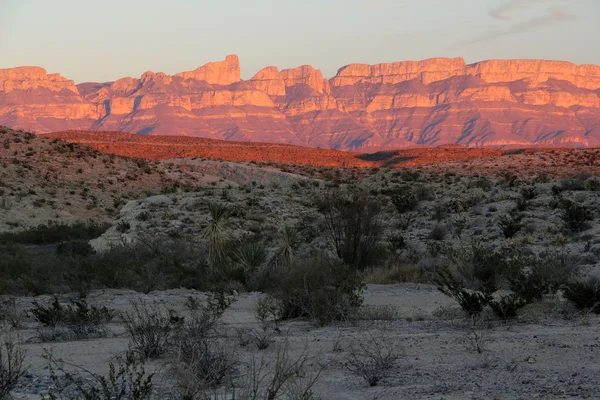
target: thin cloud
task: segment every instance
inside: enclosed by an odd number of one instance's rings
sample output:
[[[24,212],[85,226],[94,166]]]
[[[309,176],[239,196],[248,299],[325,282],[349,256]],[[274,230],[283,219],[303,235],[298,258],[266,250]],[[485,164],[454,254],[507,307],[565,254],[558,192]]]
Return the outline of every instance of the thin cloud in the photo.
[[[392,4],[381,2],[372,2],[364,1],[359,3],[359,4],[361,8],[374,9],[396,8],[406,8],[409,6],[406,4]]]
[[[571,2],[574,0],[510,0],[490,10],[489,14],[492,18],[505,21],[509,21],[513,19],[516,13],[520,10],[524,10],[528,8],[533,7],[540,4],[557,3],[564,3]]]
[[[513,23],[509,27],[505,29],[491,30],[484,33],[480,36],[472,40],[464,42],[464,44],[470,44],[479,42],[492,40],[501,37],[520,33],[529,32],[534,30],[540,28],[570,21],[576,19],[575,15],[562,8],[551,8],[546,11],[546,14],[538,17],[534,17],[522,22]]]

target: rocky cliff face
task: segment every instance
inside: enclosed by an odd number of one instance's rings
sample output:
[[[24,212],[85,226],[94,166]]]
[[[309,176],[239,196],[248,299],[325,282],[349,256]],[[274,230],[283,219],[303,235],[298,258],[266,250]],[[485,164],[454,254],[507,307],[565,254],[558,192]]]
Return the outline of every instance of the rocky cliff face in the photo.
[[[194,70],[170,76],[162,73],[145,72],[140,78],[124,78],[108,83],[86,83],[75,86],[73,82],[36,66],[0,70],[0,124],[42,132],[66,129],[118,130],[143,134],[185,135],[232,140],[300,144],[317,147],[371,151],[388,148],[452,143],[473,146],[529,146],[533,145],[600,146],[600,67],[542,60],[491,60],[468,65],[462,58],[443,58],[371,65],[353,64],[341,68],[333,79],[326,80],[320,71],[308,65],[280,71],[275,67],[266,67],[247,81],[241,80],[238,56],[228,56],[224,61],[209,63]]]

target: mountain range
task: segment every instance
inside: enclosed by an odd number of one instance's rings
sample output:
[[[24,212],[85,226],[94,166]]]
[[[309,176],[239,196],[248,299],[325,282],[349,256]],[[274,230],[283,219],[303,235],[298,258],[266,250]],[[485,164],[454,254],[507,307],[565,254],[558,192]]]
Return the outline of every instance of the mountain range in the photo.
[[[326,80],[320,71],[308,65],[283,70],[270,66],[259,71],[250,80],[241,80],[239,57],[231,55],[220,62],[212,62],[193,70],[170,75],[146,71],[140,78],[125,77],[113,82],[76,84],[58,74],[49,74],[41,67],[19,67],[0,70],[0,124],[41,133],[66,130],[88,130],[119,131],[150,135],[177,135],[241,141],[280,143],[365,152],[397,148],[459,144],[471,147],[548,147],[553,146],[600,147],[600,66],[574,64],[562,61],[528,60],[492,60],[468,64],[461,58],[439,58],[371,65],[353,64],[340,68],[334,77]]]

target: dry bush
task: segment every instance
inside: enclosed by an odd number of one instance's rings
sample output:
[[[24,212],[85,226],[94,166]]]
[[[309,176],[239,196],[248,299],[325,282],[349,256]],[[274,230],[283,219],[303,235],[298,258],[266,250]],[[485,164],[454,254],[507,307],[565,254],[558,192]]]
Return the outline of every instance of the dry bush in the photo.
[[[180,337],[174,348],[174,359],[171,363],[170,372],[175,382],[182,399],[192,399],[207,390],[215,388],[231,380],[237,370],[238,362],[231,349],[231,345],[218,339],[199,336],[188,335]]]
[[[236,394],[238,400],[273,400],[278,399],[309,400],[315,397],[312,389],[327,365],[320,365],[318,361],[309,356],[306,347],[296,356],[291,355],[290,344],[286,341],[277,348],[275,359],[271,360],[271,356],[259,359],[253,358],[250,363],[248,372],[238,383],[240,389]],[[314,364],[319,365],[318,369],[311,373],[307,371],[307,365]]]
[[[188,398],[192,399],[207,389],[216,387],[232,379],[238,363],[229,344],[217,338],[219,325],[222,315],[232,302],[224,297],[223,291],[218,293],[210,295],[206,304],[201,304],[191,296],[188,300],[187,305],[191,312],[189,317],[179,323],[170,341],[173,359],[170,368],[171,374],[183,399]]]
[[[26,374],[26,369],[24,364],[25,352],[17,341],[9,335],[4,338],[0,346],[0,400],[10,399],[10,393],[17,385],[20,379]]]
[[[375,336],[369,333],[363,342],[351,346],[350,353],[346,358],[343,365],[352,373],[364,379],[369,386],[376,386],[384,379],[391,375],[397,367],[397,362],[401,356],[401,353],[398,344],[393,340],[385,335]]]
[[[16,303],[16,299],[14,296],[10,296],[0,301],[0,321],[3,320],[9,323],[11,327],[17,329],[22,326],[23,319],[25,316],[23,312],[19,309]]]
[[[33,307],[28,311],[38,322],[42,324],[42,328],[38,330],[38,336],[43,341],[49,341],[66,340],[105,336],[107,332],[105,326],[115,317],[115,311],[106,307],[97,307],[89,304],[84,300],[74,301],[72,305],[64,305],[60,303],[58,297],[55,296],[49,305],[43,305],[33,301]]]
[[[125,313],[123,319],[125,327],[131,339],[130,348],[136,354],[143,359],[154,359],[166,354],[171,344],[171,338],[174,331],[181,326],[183,319],[176,314],[173,310],[167,309],[155,303],[151,304],[141,301],[132,301],[132,311]]]
[[[49,352],[45,356],[49,362],[49,368],[53,384],[47,396],[43,396],[42,400],[74,400],[78,399],[93,400],[150,400],[154,396],[153,375],[146,373],[143,363],[131,352],[127,352],[124,357],[118,356],[115,362],[109,362],[109,372],[107,376],[96,374],[80,366],[57,360]],[[67,371],[63,365],[77,371],[75,372]]]

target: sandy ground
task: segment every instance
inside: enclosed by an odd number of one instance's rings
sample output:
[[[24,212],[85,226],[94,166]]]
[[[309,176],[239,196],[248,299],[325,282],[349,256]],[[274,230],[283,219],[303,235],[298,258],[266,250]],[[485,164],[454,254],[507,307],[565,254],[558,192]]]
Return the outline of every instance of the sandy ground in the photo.
[[[461,318],[451,301],[429,285],[402,284],[398,285],[370,285],[365,293],[365,309],[394,309],[394,317],[387,320],[365,320],[318,328],[306,321],[289,321],[278,324],[282,333],[268,349],[260,351],[253,346],[240,347],[235,338],[235,329],[257,327],[254,309],[259,293],[241,293],[224,315],[222,331],[241,360],[273,358],[278,344],[289,341],[292,353],[298,354],[306,347],[313,358],[307,367],[314,372],[326,365],[314,389],[315,398],[328,399],[501,399],[600,398],[600,318],[593,316],[584,317],[572,312],[563,314],[568,318],[560,317],[560,310],[568,308],[554,300],[526,309],[522,318],[510,323],[494,322],[477,325],[474,330],[482,339],[484,351],[478,354],[467,337],[473,330],[470,322]],[[28,323],[18,333],[25,342],[29,372],[15,394],[15,399],[38,399],[52,382],[48,377],[48,362],[42,355],[49,350],[56,359],[79,365],[95,373],[106,373],[111,358],[127,349],[128,339],[122,326],[116,323],[109,326],[111,333],[107,338],[59,343],[30,343],[36,332],[34,323]],[[343,364],[351,350],[370,340],[379,340],[403,354],[393,372],[376,387],[368,387],[365,382],[348,371]],[[90,296],[90,302],[126,311],[134,298],[159,302],[175,309],[182,309],[187,296],[198,294],[185,290],[172,290],[145,295],[123,290],[94,291]],[[148,365],[148,369],[157,371],[156,386],[168,387],[166,360],[157,360]],[[19,298],[19,305],[26,308],[31,298]]]

